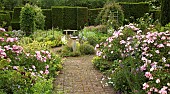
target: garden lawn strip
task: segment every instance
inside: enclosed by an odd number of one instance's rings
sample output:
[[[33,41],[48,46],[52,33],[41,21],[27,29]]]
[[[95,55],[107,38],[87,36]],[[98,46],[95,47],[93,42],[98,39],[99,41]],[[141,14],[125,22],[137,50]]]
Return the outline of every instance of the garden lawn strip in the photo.
[[[64,60],[64,67],[60,74],[57,77],[54,83],[54,90],[59,92],[63,92],[65,94],[115,94],[115,93],[111,87],[101,83],[103,77],[102,73],[101,73],[94,68],[92,63],[91,62],[93,55],[85,55],[87,56],[75,57],[69,57]]]

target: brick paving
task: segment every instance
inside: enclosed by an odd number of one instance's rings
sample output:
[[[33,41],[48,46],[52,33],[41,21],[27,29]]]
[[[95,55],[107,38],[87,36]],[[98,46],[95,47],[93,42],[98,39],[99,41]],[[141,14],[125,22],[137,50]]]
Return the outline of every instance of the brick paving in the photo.
[[[99,71],[95,70],[91,62],[91,61],[93,57],[91,54],[91,56],[73,57],[69,57],[64,60],[64,67],[60,74],[57,77],[54,83],[55,89],[55,90],[60,91],[65,93],[63,94],[115,94],[112,87],[106,86],[101,83],[101,80],[103,76]]]

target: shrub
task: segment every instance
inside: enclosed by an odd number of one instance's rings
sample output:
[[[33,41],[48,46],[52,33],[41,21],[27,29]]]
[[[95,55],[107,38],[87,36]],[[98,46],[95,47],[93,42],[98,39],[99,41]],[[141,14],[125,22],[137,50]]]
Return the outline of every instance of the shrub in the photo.
[[[158,10],[150,10],[149,13],[153,15],[153,18],[156,22],[156,20],[160,20],[160,12],[162,11]]]
[[[142,3],[144,2],[140,3],[122,3],[124,2],[118,4],[121,5],[123,12],[124,10],[125,19],[129,19],[132,17],[134,18],[130,20],[132,20],[132,21],[138,18],[143,17],[145,13],[149,13],[149,3]]]
[[[25,32],[27,36],[31,34],[31,32],[32,34],[35,29],[35,12],[34,7],[28,4],[27,4],[22,8],[21,12],[20,21],[20,26],[21,30]]]
[[[161,3],[161,24],[164,26],[170,22],[170,8],[169,10],[170,2],[167,0],[162,0]]]
[[[80,50],[81,54],[87,55],[92,54],[96,53],[95,52],[94,47],[89,44],[83,43],[85,44],[81,44],[80,46]]]
[[[45,17],[42,12],[41,8],[37,7],[39,6],[34,6],[35,14],[35,19],[34,17],[35,21],[35,28],[38,29],[42,29],[43,31],[45,24]]]
[[[96,33],[91,31],[87,31],[84,29],[83,31],[79,33],[79,37],[81,42],[87,42],[91,45],[95,46],[98,42],[98,38]]]
[[[20,28],[20,12],[22,8],[23,7],[16,7],[15,6],[14,11],[12,18],[11,25],[14,31],[15,30],[19,30]]]
[[[97,8],[95,9],[89,9],[88,12],[88,16],[89,16],[88,20],[88,24],[89,26],[94,25],[96,25],[95,20],[102,9],[103,8]]]
[[[88,18],[88,8],[86,7],[77,7],[77,28],[78,30],[83,29],[86,24],[87,26]]]
[[[45,30],[51,29],[52,27],[52,10],[50,9],[42,9],[43,14],[45,17]]]
[[[64,24],[64,29],[71,29],[76,30],[77,28],[77,8],[75,7],[65,7],[64,10],[64,16],[63,20]]]
[[[55,28],[63,29],[64,27],[64,20],[63,22],[64,14],[64,7],[52,7],[52,27]],[[67,20],[66,22],[68,22]]]
[[[11,17],[10,19],[10,14],[8,13],[6,14],[0,14],[0,24],[2,27],[4,21],[6,24],[5,26],[8,27],[10,23]]]
[[[107,26],[115,28],[115,29],[119,27],[117,26],[119,26],[123,25],[124,17],[123,10],[122,12],[121,6],[120,6],[114,2],[110,3],[105,4],[105,5],[103,9],[97,17],[96,22],[103,25],[107,25]]]

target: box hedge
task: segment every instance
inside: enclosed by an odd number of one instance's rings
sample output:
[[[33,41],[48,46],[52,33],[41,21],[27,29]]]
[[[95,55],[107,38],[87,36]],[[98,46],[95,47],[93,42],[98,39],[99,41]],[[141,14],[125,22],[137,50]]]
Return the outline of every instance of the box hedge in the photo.
[[[149,13],[149,3],[142,2],[138,3],[130,3],[120,2],[122,3],[118,3],[122,6],[123,12],[124,10],[125,19],[129,19],[132,15],[134,18],[135,19],[145,16],[144,15],[145,13]]]
[[[14,10],[13,17],[11,23],[12,28],[15,30],[19,30],[20,28],[20,12],[22,8],[23,7],[15,7]]]
[[[51,29],[52,27],[52,14],[51,9],[42,9],[43,15],[46,16],[45,19],[45,29],[48,30],[46,29]]]
[[[9,13],[5,14],[6,13],[1,14],[0,12],[0,26],[2,26],[3,22],[6,22],[6,25],[4,26],[9,26],[10,24],[10,19],[11,21],[10,14]]]
[[[52,9],[52,27],[54,28],[58,28],[63,29],[63,23],[64,11],[63,13],[64,7],[57,6],[53,6]]]
[[[157,20],[160,20],[160,16],[161,10],[150,10],[149,13],[153,15],[153,19],[155,20],[159,19]]]
[[[64,16],[63,20],[64,24],[64,29],[74,29],[72,30],[77,29],[77,8],[75,7],[65,7],[64,10]]]
[[[89,9],[88,12],[88,25],[96,25],[95,22],[95,20],[102,9],[103,8],[98,8],[96,9]]]
[[[88,8],[86,7],[78,7],[77,10],[77,29],[79,30],[84,28],[84,27],[88,22]]]

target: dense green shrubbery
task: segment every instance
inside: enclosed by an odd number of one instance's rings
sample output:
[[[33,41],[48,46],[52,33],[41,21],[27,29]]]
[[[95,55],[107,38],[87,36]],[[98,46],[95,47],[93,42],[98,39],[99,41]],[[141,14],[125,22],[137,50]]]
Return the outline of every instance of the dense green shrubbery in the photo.
[[[97,25],[96,24],[95,20],[102,9],[103,8],[98,8],[94,9],[89,9],[88,12],[88,16],[89,16],[88,20],[88,24],[89,26],[93,25]]]
[[[20,22],[20,26],[21,30],[25,32],[27,36],[33,33],[35,31],[33,30],[40,29],[44,29],[45,19],[45,17],[42,13],[42,11],[39,7],[30,5],[28,4],[26,4],[25,7],[23,7],[21,11]]]
[[[140,3],[134,3],[120,2],[119,5],[121,5],[122,9],[124,12],[125,19],[129,20],[129,22],[134,23],[132,22],[136,21],[137,18],[143,17],[145,13],[149,13],[149,3],[142,2]]]
[[[94,47],[92,45],[85,43],[84,43],[80,45],[80,52],[83,54],[88,55],[96,53],[95,52]]]
[[[20,26],[21,30],[25,32],[28,37],[32,32],[33,34],[33,32],[35,29],[35,12],[34,7],[28,4],[26,4],[25,7],[23,7],[21,11],[20,22]]]
[[[170,4],[169,0],[162,0],[161,3],[162,4],[161,9],[162,10],[161,13],[161,24],[164,26],[170,22],[170,9],[169,8]]]
[[[43,42],[45,44],[50,46],[51,47],[61,46],[63,44],[61,40],[61,39],[63,35],[61,31],[50,30],[46,31],[38,30],[34,32],[35,33],[31,35],[34,40],[39,42]]]
[[[116,29],[120,26],[123,25],[124,17],[123,10],[122,12],[121,6],[120,6],[114,2],[109,3],[111,2],[107,3],[107,5],[106,3],[103,9],[98,16],[96,20],[96,21],[98,24],[107,25],[108,27],[112,27]]]
[[[45,17],[45,28],[43,29],[47,30],[52,28],[52,10],[50,9],[42,9],[43,14]]]

